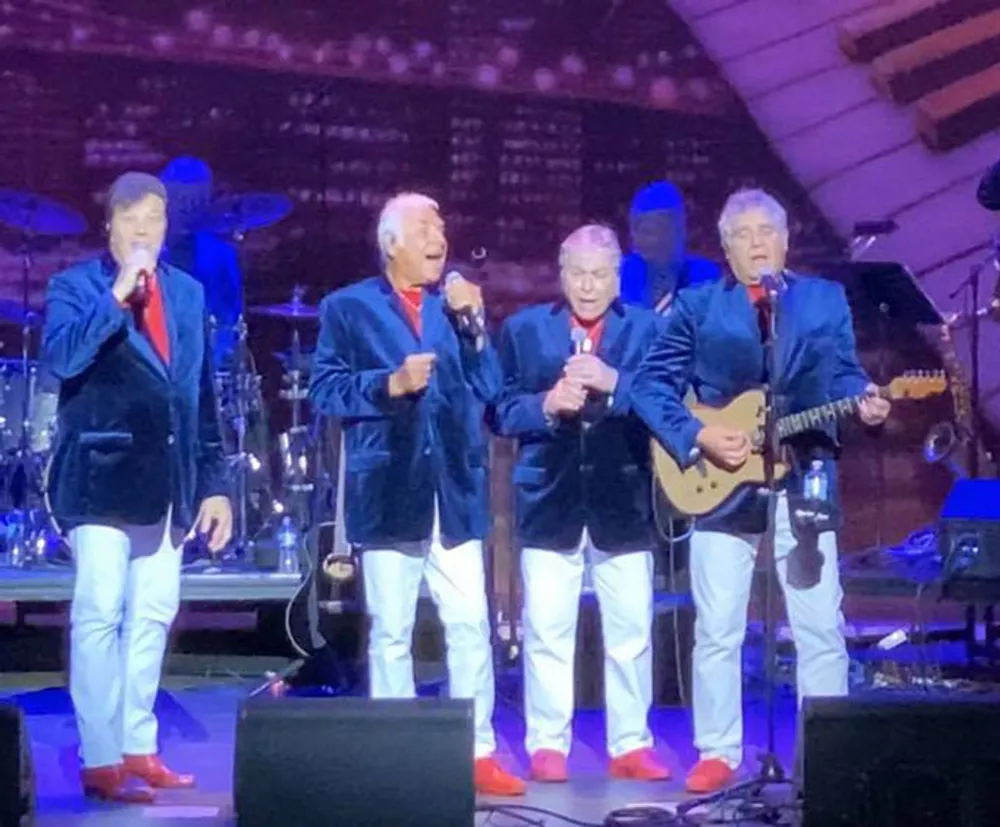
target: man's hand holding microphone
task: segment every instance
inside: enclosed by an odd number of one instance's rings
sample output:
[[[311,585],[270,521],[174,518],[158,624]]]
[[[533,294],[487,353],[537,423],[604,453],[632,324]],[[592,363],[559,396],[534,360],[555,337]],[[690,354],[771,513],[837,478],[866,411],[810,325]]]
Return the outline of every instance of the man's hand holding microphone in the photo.
[[[125,304],[136,299],[141,299],[146,289],[146,279],[155,271],[156,261],[150,248],[140,245],[134,245],[127,259],[120,268],[112,286],[112,292],[119,303]]]

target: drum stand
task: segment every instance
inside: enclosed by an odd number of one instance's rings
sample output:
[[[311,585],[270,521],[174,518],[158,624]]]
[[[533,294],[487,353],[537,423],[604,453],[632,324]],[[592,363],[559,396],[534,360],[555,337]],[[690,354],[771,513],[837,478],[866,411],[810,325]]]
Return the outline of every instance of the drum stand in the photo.
[[[301,369],[302,354],[299,330],[293,326],[289,368],[284,372],[283,383],[288,386],[281,390],[279,395],[282,399],[290,402],[292,419],[290,429],[279,437],[279,446],[282,456],[284,483],[290,502],[286,503],[286,511],[291,513],[296,526],[302,532],[307,531],[310,514],[310,500],[315,487],[309,479],[311,453],[309,427],[303,423],[302,406],[308,394],[305,384],[305,372]]]
[[[246,448],[246,439],[249,416],[249,394],[253,390],[250,385],[254,378],[249,369],[248,329],[244,318],[241,314],[237,322],[237,345],[235,351],[233,383],[235,408],[233,422],[236,434],[236,451],[234,459],[236,486],[236,530],[234,538],[235,550],[243,552],[245,558],[252,554],[252,541],[248,539],[247,518],[249,506],[249,486],[248,482],[251,460]]]
[[[21,348],[20,363],[23,380],[23,397],[21,401],[19,438],[12,462],[4,467],[4,479],[9,511],[7,523],[7,556],[9,565],[20,567],[46,562],[49,547],[52,518],[45,505],[44,484],[41,465],[34,449],[34,424],[32,420],[32,404],[36,395],[36,371],[29,357],[32,327],[38,316],[29,310],[30,288],[30,274],[33,267],[30,237],[25,234],[22,247],[22,294],[24,315],[21,330]]]

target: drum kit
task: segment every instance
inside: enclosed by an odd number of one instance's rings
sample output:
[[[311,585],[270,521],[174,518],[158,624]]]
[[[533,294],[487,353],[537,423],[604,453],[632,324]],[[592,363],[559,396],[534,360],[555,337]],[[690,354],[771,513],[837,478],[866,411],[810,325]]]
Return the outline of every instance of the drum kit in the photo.
[[[20,329],[19,357],[0,359],[0,566],[19,568],[70,564],[66,539],[53,517],[47,495],[47,478],[57,431],[58,382],[45,371],[38,358],[44,309],[31,301],[36,252],[85,233],[86,222],[78,212],[53,200],[25,192],[0,189],[0,229],[4,243],[11,233],[20,256],[20,301],[0,299],[0,340],[5,326]],[[310,353],[302,347],[303,328],[318,322],[318,307],[305,303],[303,289],[295,287],[288,303],[248,307],[247,316],[280,320],[291,325],[290,349],[275,354],[282,366],[280,400],[288,405],[290,426],[272,441],[261,377],[249,347],[247,319],[240,317],[232,330],[223,331],[213,322],[213,335],[224,333],[235,343],[223,364],[218,364],[214,374],[218,416],[228,463],[235,482],[234,538],[222,560],[245,566],[256,562],[255,548],[265,537],[292,532],[296,544],[308,524],[317,478],[320,427],[306,409]],[[247,232],[271,226],[288,215],[293,207],[286,197],[262,192],[217,199],[198,224],[198,229],[231,238],[238,246]],[[196,547],[192,552],[206,562]]]

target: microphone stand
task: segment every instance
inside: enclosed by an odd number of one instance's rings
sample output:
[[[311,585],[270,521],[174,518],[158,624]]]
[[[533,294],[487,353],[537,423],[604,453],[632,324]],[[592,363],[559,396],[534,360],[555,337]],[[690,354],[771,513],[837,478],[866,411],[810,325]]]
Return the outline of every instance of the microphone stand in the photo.
[[[781,809],[776,802],[767,800],[762,794],[769,785],[788,783],[788,777],[776,753],[776,712],[777,644],[773,592],[777,574],[775,549],[777,508],[779,497],[775,468],[780,447],[777,429],[778,416],[775,389],[779,384],[777,352],[781,294],[784,288],[783,278],[779,275],[764,281],[768,296],[768,341],[764,343],[766,370],[763,453],[765,487],[759,490],[767,492],[767,518],[764,537],[770,550],[770,561],[765,573],[765,663],[767,744],[764,752],[759,756],[760,766],[756,777],[706,796],[691,799],[677,806],[676,815],[684,825],[689,813],[697,808],[735,799],[742,800],[744,809],[753,808],[754,814],[741,813],[741,824],[744,817],[748,823],[757,821],[777,825],[782,819]]]

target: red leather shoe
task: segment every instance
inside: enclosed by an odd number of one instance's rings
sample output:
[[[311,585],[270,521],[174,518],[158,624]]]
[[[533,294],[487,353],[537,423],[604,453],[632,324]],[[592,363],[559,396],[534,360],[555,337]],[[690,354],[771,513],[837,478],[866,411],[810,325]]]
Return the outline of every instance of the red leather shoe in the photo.
[[[648,748],[641,748],[612,759],[609,769],[609,773],[613,778],[652,781],[667,781],[671,776],[669,769],[657,760],[652,750]]]
[[[714,758],[712,759],[702,759],[693,767],[686,780],[686,790],[691,793],[698,794],[710,794],[721,790],[732,781],[735,772],[724,760]]]
[[[84,768],[80,774],[81,783],[85,796],[105,801],[124,803],[147,804],[153,803],[155,799],[154,793],[148,789],[127,786],[128,777],[121,765],[109,765],[100,767]]]
[[[193,775],[175,773],[168,768],[157,755],[125,755],[124,760],[124,769],[127,774],[138,778],[146,782],[149,786],[159,789],[186,789],[195,787],[195,779]]]
[[[556,750],[548,749],[540,749],[532,754],[530,772],[532,780],[548,783],[562,783],[568,780],[567,760],[566,756]]]
[[[476,791],[479,795],[505,797],[517,797],[525,794],[525,782],[504,770],[496,759],[492,757],[476,759],[474,767],[474,780]]]

